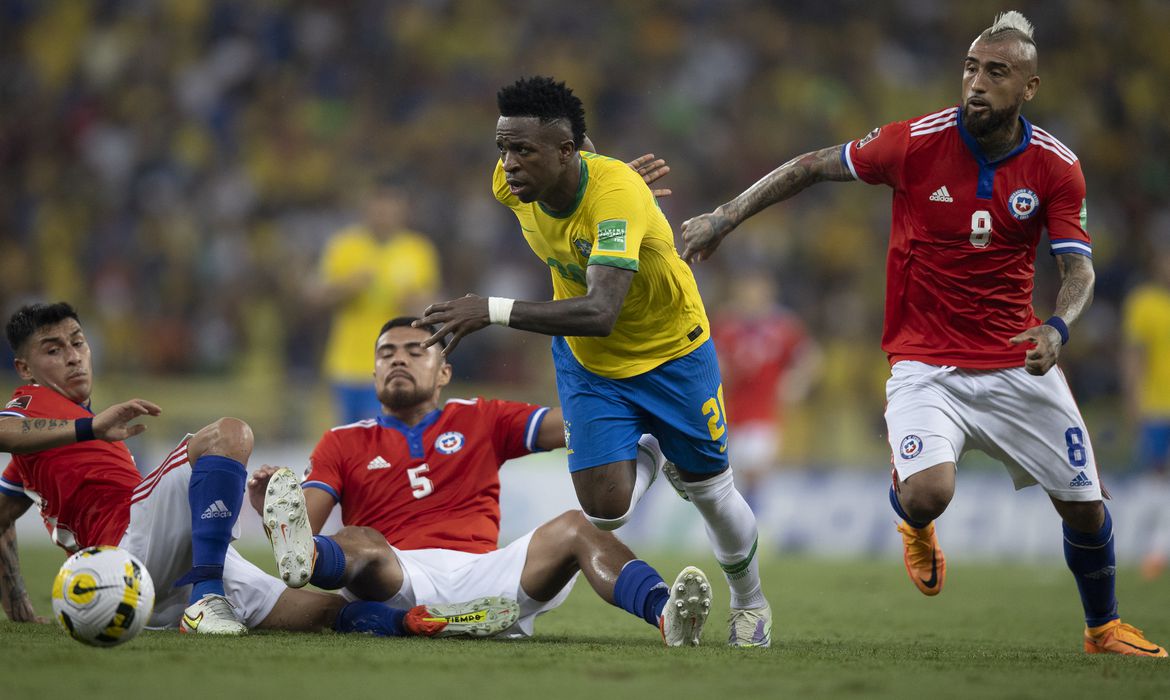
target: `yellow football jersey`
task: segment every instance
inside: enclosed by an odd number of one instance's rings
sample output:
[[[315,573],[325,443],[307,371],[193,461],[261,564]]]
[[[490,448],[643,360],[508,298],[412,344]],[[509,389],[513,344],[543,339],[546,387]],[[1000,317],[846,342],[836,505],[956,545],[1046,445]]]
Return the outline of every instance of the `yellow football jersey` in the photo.
[[[432,242],[423,235],[409,231],[402,231],[385,242],[380,242],[363,226],[357,225],[344,229],[328,242],[322,257],[320,272],[325,282],[339,282],[359,274],[370,274],[370,282],[361,293],[338,308],[335,314],[325,352],[325,373],[330,380],[345,382],[372,382],[374,359],[373,351],[378,331],[385,322],[398,315],[409,314],[421,315],[422,308],[403,309],[402,303],[409,298],[429,297],[436,291],[439,275],[438,254]]]
[[[525,204],[511,194],[499,161],[492,180],[496,198],[515,212],[524,236],[534,253],[550,267],[555,300],[587,294],[585,267],[599,263],[636,272],[611,335],[604,337],[569,337],[565,338],[576,359],[591,372],[610,378],[625,378],[641,374],[692,351],[709,337],[709,325],[693,274],[676,250],[672,230],[643,179],[622,161],[581,151],[581,180],[575,201],[566,211],[551,211],[539,202]]]
[[[1134,290],[1124,303],[1123,318],[1123,329],[1126,340],[1143,348],[1146,368],[1139,391],[1140,410],[1144,416],[1170,417],[1170,291],[1154,285],[1147,285]]]

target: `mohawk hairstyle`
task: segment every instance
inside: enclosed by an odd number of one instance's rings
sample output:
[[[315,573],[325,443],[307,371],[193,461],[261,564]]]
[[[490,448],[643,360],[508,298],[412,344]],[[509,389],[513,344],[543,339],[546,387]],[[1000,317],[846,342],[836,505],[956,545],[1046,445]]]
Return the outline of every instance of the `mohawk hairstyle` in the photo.
[[[1004,38],[1017,38],[1024,42],[1036,46],[1033,38],[1034,26],[1019,11],[1011,10],[996,16],[991,27],[987,28],[980,34],[979,39],[992,40]]]
[[[500,115],[507,117],[535,117],[545,124],[565,119],[569,123],[575,147],[580,148],[584,141],[586,130],[585,114],[582,102],[564,82],[557,82],[551,77],[536,76],[520,79],[511,85],[501,88],[496,95]]]

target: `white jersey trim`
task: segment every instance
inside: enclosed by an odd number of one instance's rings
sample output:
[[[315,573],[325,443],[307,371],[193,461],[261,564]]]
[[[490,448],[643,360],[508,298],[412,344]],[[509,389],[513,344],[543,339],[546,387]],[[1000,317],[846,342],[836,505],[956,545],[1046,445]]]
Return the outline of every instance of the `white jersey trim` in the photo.
[[[910,137],[915,137],[942,131],[956,126],[955,122],[951,122],[945,123],[927,128],[917,129],[910,132]]]
[[[13,411],[10,410],[6,411],[0,411],[0,417],[6,416],[26,418],[27,416],[23,414]]]
[[[1062,160],[1068,164],[1073,164],[1077,159],[1076,155],[1064,147],[1060,146],[1049,137],[1045,137],[1038,133],[1034,130],[1032,142],[1039,147],[1054,153]]]
[[[466,405],[475,405],[478,403],[478,399],[469,399],[455,398],[451,398],[446,400],[445,404],[450,404],[452,403]]]
[[[1092,250],[1090,245],[1081,241],[1071,240],[1058,240],[1051,242],[1051,251],[1053,255],[1068,253],[1076,253],[1092,257]]]
[[[377,419],[365,419],[352,423],[331,428],[330,430],[334,431],[357,428],[366,428],[375,426],[377,423]]]
[[[1033,125],[1033,139],[1042,141],[1054,147],[1068,157],[1075,161],[1077,157],[1073,151],[1051,134],[1043,129]]]
[[[526,431],[525,446],[529,452],[534,452],[539,449],[536,444],[538,433],[538,427],[542,424],[544,416],[549,412],[550,407],[541,407],[532,413],[529,419]]]
[[[927,115],[918,119],[910,124],[911,129],[927,126],[928,122],[933,123],[942,118],[949,117],[953,117],[957,111],[958,107],[949,107],[938,112]]]
[[[842,157],[850,173],[855,180],[859,180],[860,179],[856,171],[849,152],[856,142],[857,141],[850,141],[843,146]]]

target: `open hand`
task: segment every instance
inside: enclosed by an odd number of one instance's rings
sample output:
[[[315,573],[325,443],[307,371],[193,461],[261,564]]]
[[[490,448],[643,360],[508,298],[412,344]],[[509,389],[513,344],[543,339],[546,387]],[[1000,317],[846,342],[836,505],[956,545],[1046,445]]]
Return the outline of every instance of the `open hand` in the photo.
[[[487,299],[473,294],[468,295],[454,300],[432,304],[425,309],[423,317],[414,323],[416,327],[422,325],[433,325],[439,329],[422,343],[424,347],[429,347],[440,341],[447,334],[453,335],[442,352],[447,357],[455,348],[463,337],[481,329],[490,324]]]
[[[268,483],[273,474],[281,468],[268,465],[263,465],[251,474],[248,480],[246,489],[249,502],[263,520],[263,506],[265,495],[265,491]]]
[[[670,172],[670,168],[663,159],[655,157],[654,153],[648,153],[627,163],[629,167],[641,175],[646,184],[650,185]],[[656,197],[666,197],[672,195],[672,190],[664,188],[662,189],[652,189],[652,194]]]
[[[148,401],[140,399],[134,399],[110,406],[94,416],[92,425],[95,437],[102,440],[111,442],[124,440],[142,433],[146,430],[146,426],[141,424],[130,424],[134,420],[144,415],[157,416],[161,414],[160,407]]]

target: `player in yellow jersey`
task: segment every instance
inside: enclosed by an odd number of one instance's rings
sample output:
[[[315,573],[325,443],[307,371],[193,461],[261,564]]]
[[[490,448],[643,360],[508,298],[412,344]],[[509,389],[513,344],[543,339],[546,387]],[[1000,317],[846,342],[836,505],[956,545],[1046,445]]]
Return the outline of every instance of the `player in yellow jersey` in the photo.
[[[419,306],[437,290],[439,278],[438,255],[434,245],[428,238],[407,228],[408,202],[405,193],[392,178],[383,177],[374,184],[364,205],[364,221],[340,230],[326,244],[320,265],[319,296],[321,302],[335,312],[325,352],[324,371],[332,385],[339,424],[346,424],[380,415],[381,406],[370,384],[371,366],[367,351],[376,338],[370,337],[370,328],[378,328],[383,321]]]
[[[1170,250],[1161,250],[1155,258],[1152,280],[1132,290],[1126,299],[1123,310],[1123,331],[1125,342],[1123,358],[1123,380],[1130,418],[1138,425],[1138,466],[1145,473],[1158,475],[1164,480],[1170,478]],[[1154,579],[1161,575],[1170,557],[1170,517],[1162,515],[1150,526],[1149,550],[1143,562],[1142,571],[1145,578]]]
[[[731,590],[730,645],[737,647],[769,647],[772,616],[758,574],[756,517],[734,485],[727,455],[727,430],[719,369],[706,315],[693,275],[676,251],[672,231],[644,179],[624,163],[592,152],[581,102],[564,84],[545,77],[520,79],[499,91],[496,141],[500,156],[492,179],[496,198],[515,213],[527,244],[551,270],[555,299],[541,302],[471,296],[429,306],[421,322],[440,327],[427,344],[453,333],[447,352],[452,351],[462,337],[493,323],[554,336],[552,351],[565,424],[569,466],[578,498],[586,517],[601,529],[615,529],[626,522],[655,475],[635,460],[640,435],[647,432],[659,440],[675,487],[698,508]],[[706,615],[705,608],[680,613]]]

